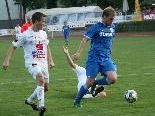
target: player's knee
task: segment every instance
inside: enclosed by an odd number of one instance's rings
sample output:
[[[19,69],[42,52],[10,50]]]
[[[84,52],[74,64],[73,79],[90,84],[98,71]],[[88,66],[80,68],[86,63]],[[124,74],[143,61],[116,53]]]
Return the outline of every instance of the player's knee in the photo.
[[[44,91],[47,92],[48,90],[48,86],[45,82],[44,89]]]
[[[47,92],[48,91],[48,87],[44,87],[44,92]]]
[[[93,85],[93,84],[95,80],[93,79],[88,79],[87,82],[88,87],[94,86]]]
[[[111,76],[110,80],[110,84],[112,84],[116,83],[117,79],[117,75],[112,75],[114,76]]]
[[[43,75],[40,73],[39,72],[36,76],[36,78],[38,81],[39,85],[44,86],[45,82]]]

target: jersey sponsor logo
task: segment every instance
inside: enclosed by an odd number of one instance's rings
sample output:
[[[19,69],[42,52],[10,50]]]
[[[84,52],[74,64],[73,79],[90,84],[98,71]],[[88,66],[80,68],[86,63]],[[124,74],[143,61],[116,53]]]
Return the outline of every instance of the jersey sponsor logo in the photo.
[[[39,41],[36,45],[35,48],[36,46],[36,51],[32,51],[33,58],[37,58],[42,59],[40,58],[45,58],[44,48],[43,44]]]
[[[43,50],[43,44],[39,41],[38,45],[37,43],[36,46],[37,50]]]
[[[40,58],[45,58],[45,53],[42,51],[32,51],[33,58],[37,58],[42,59]]]
[[[110,27],[109,32],[104,32],[104,30],[103,30],[100,32],[99,33],[100,37],[110,37],[114,36],[114,30],[115,29],[111,28]]]
[[[102,37],[112,37],[113,35],[113,33],[111,32],[101,32],[98,34]]]

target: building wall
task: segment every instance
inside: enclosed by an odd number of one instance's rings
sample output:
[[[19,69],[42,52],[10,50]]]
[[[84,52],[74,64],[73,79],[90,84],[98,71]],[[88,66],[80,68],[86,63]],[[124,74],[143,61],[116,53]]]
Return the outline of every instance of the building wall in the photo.
[[[20,10],[18,5],[15,5],[13,0],[8,0],[8,4],[10,11],[11,19],[19,19],[19,10]],[[0,20],[8,20],[8,16],[7,11],[5,0],[0,0],[0,11],[1,17],[0,15]]]
[[[7,29],[11,27],[9,27],[8,16],[7,9],[6,5],[5,0],[0,0],[0,29]],[[13,0],[7,0],[8,2],[8,4],[9,8],[12,21],[12,23],[11,21],[13,28],[18,22],[19,24],[19,16],[20,10],[18,5],[15,5]]]

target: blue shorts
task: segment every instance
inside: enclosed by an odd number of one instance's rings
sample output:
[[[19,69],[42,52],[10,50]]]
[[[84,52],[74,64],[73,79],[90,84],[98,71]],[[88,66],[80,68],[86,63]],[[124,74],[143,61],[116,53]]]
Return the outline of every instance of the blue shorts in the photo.
[[[99,72],[102,74],[108,71],[117,71],[117,67],[115,63],[111,60],[107,60],[107,61],[102,62],[102,64],[98,62],[89,61],[91,62],[88,61],[86,64],[86,74],[88,78],[92,77],[95,78]]]
[[[66,34],[65,32],[64,36],[65,40],[68,40],[69,38],[69,34]]]

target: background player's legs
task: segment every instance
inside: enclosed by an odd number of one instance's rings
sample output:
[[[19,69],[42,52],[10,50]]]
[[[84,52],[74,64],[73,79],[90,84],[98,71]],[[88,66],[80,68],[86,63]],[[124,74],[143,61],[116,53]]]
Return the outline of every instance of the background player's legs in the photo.
[[[67,47],[69,43],[69,35],[67,34],[64,35],[65,39],[65,43]]]

